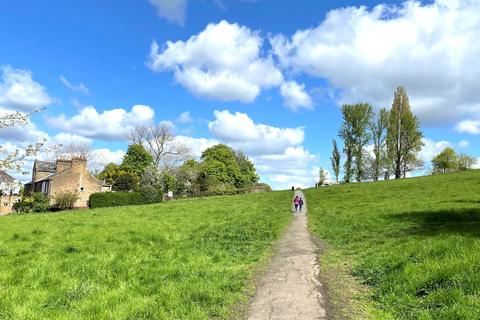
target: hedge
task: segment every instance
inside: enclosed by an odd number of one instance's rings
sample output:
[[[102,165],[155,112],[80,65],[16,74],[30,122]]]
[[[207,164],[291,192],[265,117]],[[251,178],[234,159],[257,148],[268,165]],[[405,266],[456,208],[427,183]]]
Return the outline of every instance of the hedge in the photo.
[[[157,197],[152,198],[151,194],[147,194],[144,192],[105,192],[101,193],[94,193],[90,195],[89,200],[89,207],[91,208],[110,207],[115,206],[138,205],[152,203],[157,203],[162,201],[163,195],[159,192],[157,193]]]

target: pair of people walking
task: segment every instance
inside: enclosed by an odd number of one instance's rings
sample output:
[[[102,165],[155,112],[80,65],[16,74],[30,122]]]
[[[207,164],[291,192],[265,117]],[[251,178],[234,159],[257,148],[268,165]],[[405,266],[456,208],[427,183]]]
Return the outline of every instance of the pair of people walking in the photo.
[[[302,197],[296,196],[294,199],[295,212],[302,212],[302,208],[304,203],[304,199],[303,201]]]

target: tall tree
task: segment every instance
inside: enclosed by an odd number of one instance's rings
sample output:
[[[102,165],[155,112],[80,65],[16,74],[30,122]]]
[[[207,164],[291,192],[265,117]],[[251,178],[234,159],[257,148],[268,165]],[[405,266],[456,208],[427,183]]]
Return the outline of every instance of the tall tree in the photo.
[[[370,160],[372,177],[373,181],[378,181],[382,170],[384,168],[386,160],[386,140],[388,124],[388,112],[386,109],[382,108],[376,116],[374,120],[370,123],[369,127],[372,139],[373,145],[373,153],[374,157],[371,162]]]
[[[406,176],[407,171],[417,166],[419,161],[416,154],[420,151],[423,144],[422,139],[423,135],[420,129],[420,125],[417,117],[412,114],[407,93],[404,87],[398,87],[395,91],[389,118],[389,123],[387,133],[387,146],[388,156],[392,164],[396,180]]]
[[[121,169],[131,173],[140,179],[145,170],[149,165],[153,163],[153,159],[151,154],[145,150],[143,146],[139,144],[133,144],[129,145],[126,153],[120,166]]]
[[[366,103],[359,103],[361,104],[347,105],[343,105],[342,108],[343,120],[339,135],[340,137],[344,139],[344,152],[346,156],[345,167],[345,182],[350,182],[353,175],[354,175],[357,181],[361,181],[363,174],[364,148],[370,139],[370,135],[367,129],[373,114],[372,107]]]
[[[241,151],[236,151],[235,153],[236,161],[239,167],[241,173],[242,179],[242,183],[244,187],[257,183],[259,179],[259,177],[256,172],[255,167],[251,160]]]
[[[335,139],[332,139],[332,143],[333,147],[332,154],[331,159],[330,157],[332,169],[335,175],[336,182],[338,183],[339,181],[340,168],[341,156],[337,146],[337,143]]]
[[[130,141],[134,144],[142,144],[152,156],[155,164],[163,170],[171,170],[180,162],[186,160],[189,156],[190,151],[188,147],[176,140],[169,126],[165,125],[158,125],[160,126],[141,127],[137,128],[130,133]]]

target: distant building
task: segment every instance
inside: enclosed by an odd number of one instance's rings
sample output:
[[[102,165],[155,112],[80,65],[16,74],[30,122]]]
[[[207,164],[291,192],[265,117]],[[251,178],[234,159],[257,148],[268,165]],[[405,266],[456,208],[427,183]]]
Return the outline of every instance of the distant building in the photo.
[[[0,169],[0,215],[8,214],[13,211],[13,207],[14,203],[20,200],[19,191],[20,193],[20,188],[21,184],[12,177],[5,172]]]
[[[53,199],[58,194],[66,192],[78,192],[79,198],[74,207],[84,207],[88,206],[88,201],[89,197],[92,193],[110,191],[112,187],[99,180],[87,170],[87,161],[83,158],[74,158],[69,160],[59,159],[54,162],[36,160],[33,167],[32,174],[32,181],[25,185],[25,193],[30,194],[34,192],[42,192]]]

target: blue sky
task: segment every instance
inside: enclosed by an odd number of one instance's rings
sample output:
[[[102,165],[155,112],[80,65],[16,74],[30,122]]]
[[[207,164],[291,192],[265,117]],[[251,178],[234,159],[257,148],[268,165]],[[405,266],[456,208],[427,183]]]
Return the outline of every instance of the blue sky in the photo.
[[[119,161],[127,145],[126,132],[136,126],[164,122],[171,125],[180,143],[191,146],[193,156],[198,156],[202,149],[220,141],[244,151],[253,159],[263,180],[278,188],[285,188],[292,184],[311,185],[319,166],[329,168],[331,141],[336,135],[341,119],[339,104],[353,102],[370,102],[375,108],[390,107],[394,88],[400,84],[406,87],[413,110],[421,120],[426,145],[420,156],[427,162],[447,145],[480,158],[480,97],[476,94],[480,77],[480,47],[477,40],[480,35],[480,1],[393,2],[353,1],[230,0],[44,1],[0,1],[0,65],[3,78],[0,82],[0,110],[27,110],[45,105],[47,110],[34,116],[30,124],[20,132],[11,130],[0,133],[0,142],[9,148],[20,147],[46,136],[51,143],[85,142],[100,154],[101,162]]]

